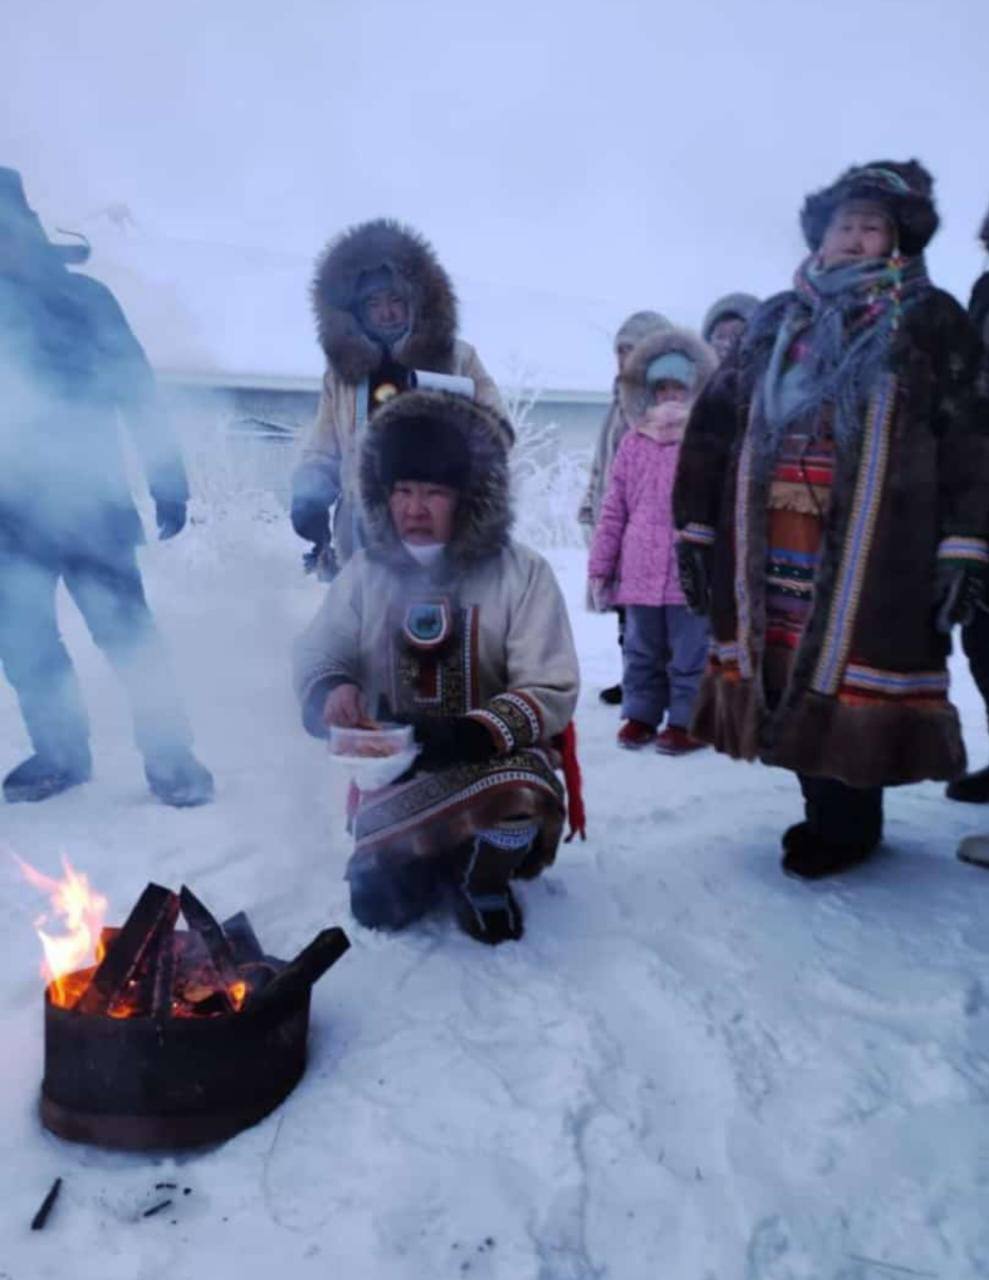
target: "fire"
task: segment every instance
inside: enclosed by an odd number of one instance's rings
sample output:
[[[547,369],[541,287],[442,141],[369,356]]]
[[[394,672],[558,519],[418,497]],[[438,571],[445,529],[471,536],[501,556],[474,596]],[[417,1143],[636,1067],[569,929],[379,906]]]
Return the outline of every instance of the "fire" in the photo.
[[[248,992],[248,988],[247,983],[241,980],[237,980],[230,985],[228,989],[228,994],[235,1012],[239,1012],[242,1007]]]
[[[41,970],[54,1004],[63,1007],[71,1007],[79,997],[89,980],[88,974],[73,982],[79,971],[102,960],[104,950],[100,939],[108,904],[106,898],[92,889],[86,875],[75,870],[63,854],[63,877],[59,881],[43,874],[19,858],[15,858],[24,876],[31,885],[49,896],[52,911],[41,916],[34,922],[44,950],[44,959]],[[49,927],[56,920],[62,925],[59,933],[50,932]]]

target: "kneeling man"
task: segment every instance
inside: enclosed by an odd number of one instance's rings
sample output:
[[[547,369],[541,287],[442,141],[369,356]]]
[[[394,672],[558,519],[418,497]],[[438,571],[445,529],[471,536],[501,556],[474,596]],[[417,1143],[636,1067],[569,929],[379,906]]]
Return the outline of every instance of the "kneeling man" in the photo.
[[[552,570],[540,555],[512,540],[507,453],[511,429],[494,411],[446,393],[411,392],[383,407],[369,426],[360,462],[360,485],[368,541],[332,583],[320,610],[295,647],[295,681],[307,730],[321,736],[330,725],[358,726],[383,716],[412,722],[421,750],[415,768],[393,785],[361,795],[355,818],[356,849],[347,870],[355,918],[369,926],[399,928],[444,901],[451,901],[460,927],[482,942],[497,943],[522,936],[522,912],[508,882],[534,876],[553,861],[563,828],[566,796],[558,771],[578,693],[579,671],[566,607]]]

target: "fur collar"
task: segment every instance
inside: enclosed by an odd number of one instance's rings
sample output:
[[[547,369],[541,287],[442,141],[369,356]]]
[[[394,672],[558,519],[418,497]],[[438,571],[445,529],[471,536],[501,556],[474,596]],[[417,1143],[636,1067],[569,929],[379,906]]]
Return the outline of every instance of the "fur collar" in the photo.
[[[329,244],[318,260],[311,291],[319,341],[330,365],[343,381],[355,385],[375,371],[382,359],[382,350],[362,329],[353,313],[358,279],[363,272],[387,265],[406,286],[411,299],[412,329],[394,354],[405,367],[450,372],[458,320],[457,301],[451,281],[428,242],[412,229],[390,219],[378,219],[349,229]]]
[[[388,494],[381,479],[381,450],[386,431],[400,429],[403,422],[426,414],[463,433],[469,454],[469,476],[457,513],[453,538],[448,549],[448,559],[458,571],[500,552],[508,544],[513,518],[510,498],[508,452],[512,439],[511,427],[498,414],[476,402],[449,393],[421,391],[398,395],[378,410],[368,428],[360,462],[360,489],[366,525],[368,556],[407,570],[410,558],[396,535],[388,509]]]
[[[643,416],[653,400],[646,382],[646,372],[656,358],[670,352],[682,352],[696,364],[697,377],[691,398],[693,401],[718,365],[717,356],[713,349],[698,335],[686,329],[670,328],[653,332],[639,343],[629,355],[624,371],[618,381],[619,399],[622,410],[628,422],[634,426]]]

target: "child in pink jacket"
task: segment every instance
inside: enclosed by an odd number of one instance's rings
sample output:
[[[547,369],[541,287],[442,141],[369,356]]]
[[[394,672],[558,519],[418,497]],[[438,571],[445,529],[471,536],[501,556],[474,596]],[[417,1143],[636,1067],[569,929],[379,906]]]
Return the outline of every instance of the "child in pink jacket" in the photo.
[[[641,341],[629,357],[618,387],[622,408],[632,428],[619,446],[591,549],[589,571],[592,595],[601,606],[624,605],[627,613],[623,661],[623,715],[627,718],[618,735],[619,745],[633,750],[654,743],[663,754],[683,754],[701,745],[689,736],[688,725],[707,654],[708,623],[688,610],[677,573],[672,498],[680,447],[692,403],[717,364],[717,356],[704,341],[689,331],[673,329],[653,333]],[[664,716],[668,716],[665,729],[656,736]]]

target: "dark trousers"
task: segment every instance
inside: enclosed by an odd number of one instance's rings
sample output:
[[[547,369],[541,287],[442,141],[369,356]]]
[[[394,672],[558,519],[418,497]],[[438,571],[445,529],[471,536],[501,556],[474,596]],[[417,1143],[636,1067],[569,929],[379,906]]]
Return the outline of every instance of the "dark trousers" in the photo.
[[[834,845],[852,845],[863,843],[873,846],[881,841],[883,829],[883,788],[853,788],[835,779],[798,775],[804,799],[806,819],[813,833],[826,843]]]
[[[539,835],[539,825],[528,817],[506,820],[491,828],[481,831],[448,854],[416,855],[384,847],[370,854],[352,858],[347,871],[353,916],[366,927],[402,928],[440,904],[445,893],[457,886],[461,894],[481,911],[495,904],[504,894],[513,875],[525,873],[524,863]]]
[[[0,662],[18,697],[24,721],[36,753],[49,761],[71,765],[88,759],[89,722],[69,655],[59,634],[56,610],[56,590],[60,577],[83,616],[95,643],[104,651],[124,685],[131,703],[136,741],[146,759],[158,759],[191,746],[191,732],[174,687],[170,666],[147,603],[134,548],[125,544],[110,558],[95,559],[78,556],[38,558],[0,544]]]
[[[979,608],[975,612],[972,622],[962,628],[962,645],[969,664],[971,673],[989,713],[989,612]]]

